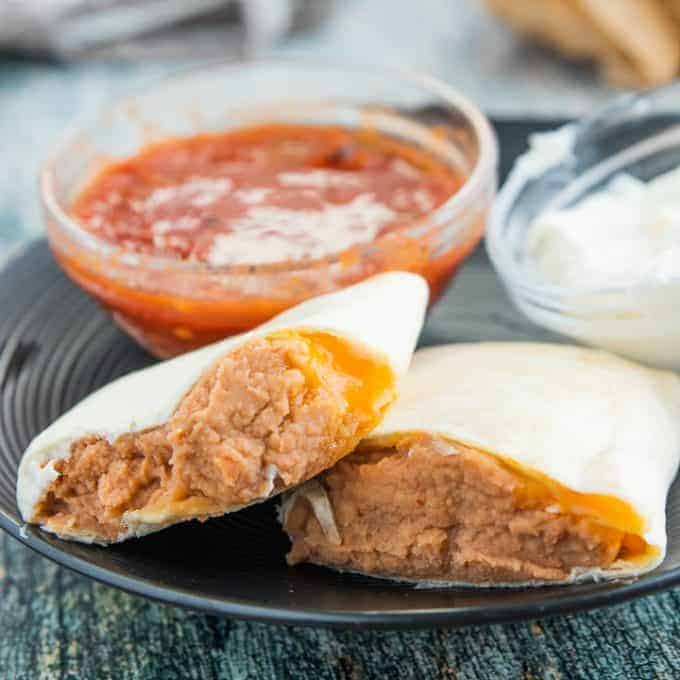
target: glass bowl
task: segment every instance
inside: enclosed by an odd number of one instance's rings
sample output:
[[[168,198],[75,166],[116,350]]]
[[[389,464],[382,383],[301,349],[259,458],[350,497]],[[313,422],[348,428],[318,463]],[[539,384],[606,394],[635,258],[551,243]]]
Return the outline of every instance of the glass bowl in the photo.
[[[110,310],[116,320],[132,337],[158,357],[172,356],[248,329],[307,298],[335,290],[382,271],[403,269],[422,273],[430,283],[433,301],[481,238],[496,188],[497,144],[488,120],[477,108],[446,85],[427,77],[398,72],[276,61],[231,64],[223,63],[187,72],[107,108],[68,136],[46,163],[41,174],[41,193],[45,210],[48,239],[57,261],[71,278]],[[154,141],[264,123],[296,123],[356,127],[365,125],[432,151],[466,178],[461,189],[423,219],[389,231],[367,244],[319,260],[303,263],[215,267],[202,263],[133,253],[84,231],[68,214],[73,198],[93,174],[111,161],[130,156]]]
[[[513,302],[534,322],[559,333],[658,367],[680,368],[680,278],[635,285],[590,289],[561,287],[540,277],[528,255],[527,239],[533,220],[542,212],[574,205],[588,195],[601,189],[622,172],[647,181],[680,165],[680,83],[639,94],[622,96],[594,115],[555,132],[534,136],[527,153],[518,160],[498,196],[490,217],[486,237],[487,251]]]

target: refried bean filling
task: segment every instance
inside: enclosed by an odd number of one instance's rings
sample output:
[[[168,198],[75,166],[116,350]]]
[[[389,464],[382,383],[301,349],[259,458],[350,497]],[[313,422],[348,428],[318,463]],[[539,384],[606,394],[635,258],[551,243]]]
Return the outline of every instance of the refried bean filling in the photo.
[[[165,525],[191,518],[203,519],[245,505],[318,474],[352,449],[375,424],[394,395],[394,377],[388,365],[361,354],[341,340],[327,333],[282,331],[250,341],[226,355],[205,373],[180,403],[167,423],[144,431],[121,435],[112,443],[97,434],[73,442],[70,456],[54,465],[60,476],[51,484],[33,520],[62,535],[85,533],[109,541],[122,539],[130,532],[125,520],[135,516],[137,522]]]
[[[608,498],[613,505],[605,522],[641,521],[629,507],[630,518],[623,513],[625,503],[612,497],[577,494],[543,479],[490,454],[434,437],[413,434],[384,445],[361,445],[360,450],[344,459],[319,478],[332,510],[335,528],[325,530],[303,492],[287,508],[282,521],[293,542],[288,559],[291,564],[308,561],[384,576],[468,582],[559,581],[567,579],[574,568],[609,567],[616,559],[634,560],[646,557],[653,549],[637,534],[603,523],[598,511]],[[575,511],[577,499],[582,514]]]

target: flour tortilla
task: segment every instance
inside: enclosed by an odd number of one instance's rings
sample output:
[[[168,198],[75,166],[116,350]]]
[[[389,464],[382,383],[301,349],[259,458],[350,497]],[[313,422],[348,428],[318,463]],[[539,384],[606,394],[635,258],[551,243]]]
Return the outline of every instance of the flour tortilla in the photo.
[[[125,376],[98,390],[62,416],[32,441],[24,454],[19,468],[17,486],[17,503],[24,521],[32,520],[47,489],[58,476],[53,463],[69,456],[71,444],[84,436],[95,434],[113,441],[121,434],[139,431],[165,423],[202,374],[227,353],[253,338],[283,329],[324,331],[343,338],[371,355],[388,361],[398,380],[408,367],[423,322],[428,296],[428,286],[421,276],[402,272],[392,272],[379,275],[341,291],[309,300],[287,311],[251,332],[236,336]],[[131,535],[143,535],[179,520],[160,516],[149,522],[149,518],[127,521]],[[87,542],[95,541],[99,538],[82,534],[68,537]]]
[[[547,476],[575,492],[610,495],[629,503],[645,522],[644,540],[657,549],[645,562],[626,563],[616,562],[608,569],[577,569],[568,581],[639,574],[652,569],[662,561],[666,552],[665,501],[680,461],[680,380],[672,373],[651,370],[601,351],[564,345],[517,343],[480,343],[443,346],[417,351],[407,377],[402,381],[399,399],[364,443],[378,445],[394,440],[395,435],[422,432],[443,436],[449,440],[507,458]],[[327,537],[333,522],[332,510],[317,500],[314,510]],[[284,513],[311,487],[303,486],[288,496],[282,509]],[[483,585],[537,585],[488,583]]]

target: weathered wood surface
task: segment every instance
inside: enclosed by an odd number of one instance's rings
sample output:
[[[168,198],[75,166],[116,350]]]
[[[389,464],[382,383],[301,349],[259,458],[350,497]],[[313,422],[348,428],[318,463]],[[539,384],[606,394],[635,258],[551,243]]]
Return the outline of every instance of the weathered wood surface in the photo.
[[[111,678],[116,680],[144,678],[168,680],[188,678],[263,680],[271,678],[300,678],[357,680],[367,678],[397,678],[401,680],[489,678],[612,678],[619,679],[680,677],[680,589],[627,604],[577,615],[533,622],[465,629],[410,632],[353,632],[278,626],[218,619],[145,600],[90,581],[38,556],[5,534],[0,540],[0,677],[14,680]]]

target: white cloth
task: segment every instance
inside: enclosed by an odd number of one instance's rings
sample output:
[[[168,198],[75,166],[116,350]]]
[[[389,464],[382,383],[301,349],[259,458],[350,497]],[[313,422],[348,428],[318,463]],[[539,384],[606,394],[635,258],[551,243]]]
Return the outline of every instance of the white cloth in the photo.
[[[146,57],[181,56],[194,57],[248,53],[269,44],[287,33],[297,18],[314,14],[312,9],[327,4],[327,0],[314,0],[310,6],[309,0],[0,0],[0,48],[23,52],[52,54],[62,57],[71,57],[94,51],[106,56]]]

